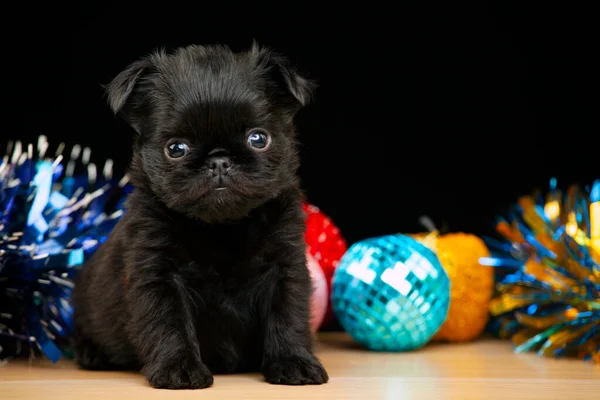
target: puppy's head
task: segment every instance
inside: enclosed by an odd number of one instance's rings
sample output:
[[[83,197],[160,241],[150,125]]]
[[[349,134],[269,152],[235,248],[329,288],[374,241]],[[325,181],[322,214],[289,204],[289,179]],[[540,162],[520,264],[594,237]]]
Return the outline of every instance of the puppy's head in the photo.
[[[123,117],[137,133],[131,172],[134,181],[143,182],[155,196],[170,208],[191,217],[212,223],[242,218],[252,209],[275,197],[285,188],[297,183],[296,173],[298,161],[292,118],[300,108],[307,104],[316,86],[298,74],[285,58],[255,44],[249,52],[235,53],[223,46],[206,47],[192,46],[181,48],[171,54],[159,52],[131,64],[107,86],[108,101],[113,111]]]

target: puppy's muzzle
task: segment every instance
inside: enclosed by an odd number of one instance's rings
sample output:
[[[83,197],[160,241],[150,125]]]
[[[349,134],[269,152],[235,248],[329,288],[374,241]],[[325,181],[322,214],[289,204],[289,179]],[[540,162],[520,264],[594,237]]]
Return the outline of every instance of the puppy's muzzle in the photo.
[[[232,167],[232,163],[230,158],[226,156],[220,156],[216,157],[212,157],[208,162],[208,167],[212,174],[219,176],[223,176],[228,174]]]

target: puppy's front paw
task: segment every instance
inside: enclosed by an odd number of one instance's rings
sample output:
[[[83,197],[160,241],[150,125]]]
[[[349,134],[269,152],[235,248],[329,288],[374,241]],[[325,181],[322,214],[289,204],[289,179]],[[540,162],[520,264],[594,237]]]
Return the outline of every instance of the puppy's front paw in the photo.
[[[146,369],[146,376],[151,386],[155,388],[170,389],[197,389],[206,388],[212,385],[214,380],[211,372],[202,362],[181,362],[166,366],[162,366]]]
[[[323,384],[327,382],[329,378],[325,369],[319,361],[313,356],[308,357],[295,357],[283,360],[274,361],[267,365],[264,370],[264,374],[266,381],[272,384],[291,385],[312,385]]]

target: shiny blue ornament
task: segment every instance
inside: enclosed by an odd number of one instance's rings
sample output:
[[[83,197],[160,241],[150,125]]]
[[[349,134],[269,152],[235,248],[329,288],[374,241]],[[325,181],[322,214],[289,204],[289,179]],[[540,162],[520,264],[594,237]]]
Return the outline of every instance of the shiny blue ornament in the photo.
[[[47,157],[48,142],[42,135],[35,150],[32,144],[24,148],[20,142],[9,145],[5,156],[0,159],[0,360],[26,355],[38,350],[53,363],[64,357],[70,357],[73,322],[73,311],[70,298],[77,272],[105,240],[124,213],[124,201],[132,189],[126,177],[116,181],[112,175],[112,161],[108,160],[102,172],[98,173],[95,164],[89,160],[90,151],[75,144],[68,159],[62,157],[64,146],[60,146],[55,157]]]
[[[399,234],[367,239],[351,246],[341,260],[334,274],[332,285],[332,306],[335,314],[345,331],[359,343],[370,350],[381,351],[408,351],[417,349],[425,345],[441,327],[447,317],[450,301],[450,281],[437,256],[429,249],[410,237]]]

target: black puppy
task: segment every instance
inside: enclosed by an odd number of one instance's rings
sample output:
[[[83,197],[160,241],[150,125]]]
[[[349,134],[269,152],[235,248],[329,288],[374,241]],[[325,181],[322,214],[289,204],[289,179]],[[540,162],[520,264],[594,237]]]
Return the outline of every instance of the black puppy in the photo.
[[[124,216],[108,239],[78,275],[74,296],[76,360],[85,369],[141,369],[153,387],[177,389],[209,387],[213,382],[212,374],[261,371],[270,384],[321,384],[328,381],[328,374],[311,350],[310,311],[311,282],[305,259],[304,222],[297,172],[299,162],[292,118],[309,99],[316,85],[301,77],[285,58],[255,44],[249,52],[235,53],[225,47],[186,46],[171,54],[159,52],[135,62],[118,75],[107,87],[109,103],[114,112],[122,115],[137,132],[130,174],[134,187]]]

